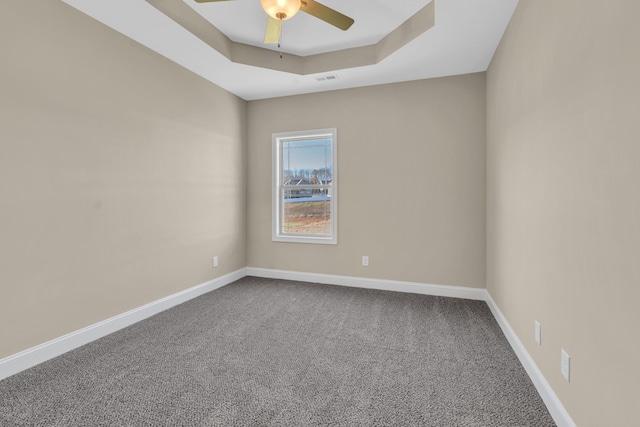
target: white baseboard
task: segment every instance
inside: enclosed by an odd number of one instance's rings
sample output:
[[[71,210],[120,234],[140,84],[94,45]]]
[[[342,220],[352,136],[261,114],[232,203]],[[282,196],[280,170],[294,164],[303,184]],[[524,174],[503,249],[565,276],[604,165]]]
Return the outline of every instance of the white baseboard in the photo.
[[[344,276],[299,272],[250,267],[247,267],[247,275],[251,276],[316,283],[382,290],[450,297],[485,301],[486,290],[481,288],[462,287],[456,286],[426,284],[413,282],[407,282],[349,276]]]
[[[251,276],[345,286],[441,296],[485,301],[533,383],[558,427],[576,427],[572,419],[520,340],[503,315],[486,289],[405,282],[347,276],[330,275],[247,267],[247,275]]]
[[[576,425],[549,384],[520,340],[488,292],[486,301],[493,315],[520,361],[533,383],[558,427],[575,427]]]
[[[325,284],[421,294],[486,301],[493,315],[547,407],[558,427],[576,427],[574,422],[510,325],[486,289],[365,278],[289,271],[247,267],[161,299],[89,326],[0,360],[0,380],[133,324],[172,307],[214,290],[247,276],[251,276]]]
[[[246,276],[246,269],[243,268],[234,272],[158,300],[113,317],[73,332],[0,360],[0,380],[10,376],[95,340],[140,321],[167,309],[226,285]]]

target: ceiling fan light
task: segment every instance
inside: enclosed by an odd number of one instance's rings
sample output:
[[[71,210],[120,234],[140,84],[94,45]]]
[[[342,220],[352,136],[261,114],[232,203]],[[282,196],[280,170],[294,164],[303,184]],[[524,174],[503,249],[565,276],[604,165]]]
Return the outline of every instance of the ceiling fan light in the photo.
[[[301,0],[260,0],[262,6],[266,13],[270,16],[275,19],[284,20],[288,19],[294,16],[299,10],[301,6]]]

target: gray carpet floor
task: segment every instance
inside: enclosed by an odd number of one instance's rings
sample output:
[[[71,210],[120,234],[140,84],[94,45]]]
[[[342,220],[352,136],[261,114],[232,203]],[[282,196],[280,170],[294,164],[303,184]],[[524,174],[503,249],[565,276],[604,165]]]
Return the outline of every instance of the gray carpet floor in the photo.
[[[247,277],[4,380],[0,382],[0,426],[276,426],[553,426],[554,422],[484,302]]]

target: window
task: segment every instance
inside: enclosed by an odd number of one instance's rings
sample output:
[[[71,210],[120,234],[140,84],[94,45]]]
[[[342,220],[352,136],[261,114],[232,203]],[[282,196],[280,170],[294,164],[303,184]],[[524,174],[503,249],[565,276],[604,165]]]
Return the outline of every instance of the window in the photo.
[[[323,129],[313,131],[291,132],[273,134],[273,241],[337,244],[337,180],[336,151],[337,129]]]

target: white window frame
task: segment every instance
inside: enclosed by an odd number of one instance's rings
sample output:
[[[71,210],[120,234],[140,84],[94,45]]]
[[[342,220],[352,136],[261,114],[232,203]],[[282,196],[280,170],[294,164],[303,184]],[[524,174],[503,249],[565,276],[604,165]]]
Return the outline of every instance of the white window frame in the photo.
[[[337,244],[337,236],[338,188],[337,145],[337,128],[332,128],[314,130],[276,133],[272,134],[272,205],[273,209],[272,220],[272,242],[288,242],[322,244]],[[331,206],[330,210],[331,220],[331,236],[322,236],[282,233],[283,207],[283,199],[281,189],[283,184],[282,146],[284,142],[319,138],[331,139],[332,143],[331,147],[332,165]]]

